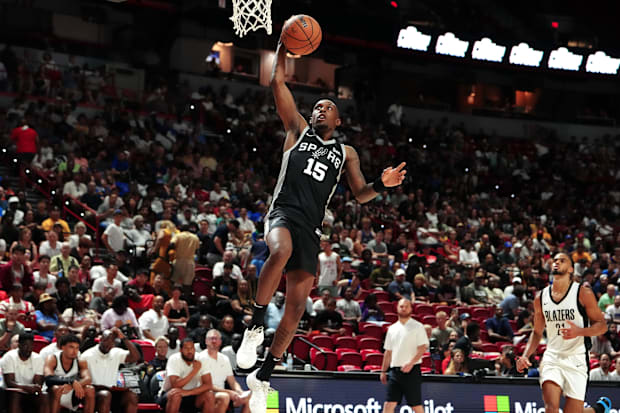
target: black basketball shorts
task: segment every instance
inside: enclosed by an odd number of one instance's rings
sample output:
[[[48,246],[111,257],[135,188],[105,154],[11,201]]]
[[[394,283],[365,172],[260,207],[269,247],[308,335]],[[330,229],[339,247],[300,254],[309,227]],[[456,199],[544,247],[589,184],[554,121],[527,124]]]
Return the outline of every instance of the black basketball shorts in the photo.
[[[407,405],[412,406],[422,405],[421,387],[422,379],[420,366],[419,364],[414,366],[409,373],[403,373],[398,366],[398,368],[391,368],[388,373],[387,395],[386,400],[388,402],[394,402],[401,403],[403,396],[405,398]]]
[[[285,268],[287,271],[302,270],[314,275],[317,273],[318,256],[320,249],[320,236],[316,233],[314,228],[307,224],[300,223],[299,220],[294,220],[289,216],[286,215],[285,211],[277,210],[271,213],[266,224],[266,229],[265,238],[267,238],[268,231],[278,227],[283,227],[288,229],[290,233],[292,241],[292,252]]]

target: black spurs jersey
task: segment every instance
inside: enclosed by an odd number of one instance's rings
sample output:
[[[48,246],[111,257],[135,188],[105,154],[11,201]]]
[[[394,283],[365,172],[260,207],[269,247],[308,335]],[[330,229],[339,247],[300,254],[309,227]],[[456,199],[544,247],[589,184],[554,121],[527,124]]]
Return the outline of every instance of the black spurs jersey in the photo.
[[[281,167],[270,210],[285,211],[286,215],[291,214],[290,218],[300,220],[305,223],[320,231],[327,207],[340,179],[346,155],[344,145],[337,143],[335,139],[324,141],[308,127],[306,127],[293,147],[284,152]]]

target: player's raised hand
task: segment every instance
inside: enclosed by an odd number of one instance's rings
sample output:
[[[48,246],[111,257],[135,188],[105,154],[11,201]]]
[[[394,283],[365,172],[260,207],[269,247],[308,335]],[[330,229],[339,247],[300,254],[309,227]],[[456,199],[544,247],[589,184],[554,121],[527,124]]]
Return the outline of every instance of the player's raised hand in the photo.
[[[389,167],[385,169],[382,174],[381,179],[383,183],[386,187],[392,187],[400,185],[403,181],[407,172],[404,168],[406,166],[406,162],[403,162],[395,168]]]
[[[581,328],[571,321],[567,320],[566,322],[571,327],[567,328],[562,328],[559,330],[561,335],[565,339],[572,339],[577,337],[581,335],[580,332]]]

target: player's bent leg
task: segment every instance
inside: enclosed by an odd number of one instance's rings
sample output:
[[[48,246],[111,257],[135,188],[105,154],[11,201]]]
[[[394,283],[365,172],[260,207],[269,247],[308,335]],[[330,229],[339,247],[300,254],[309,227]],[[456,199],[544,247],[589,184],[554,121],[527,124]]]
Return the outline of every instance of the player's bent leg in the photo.
[[[422,405],[416,405],[411,407],[414,412],[417,413],[424,413],[424,410]]]
[[[96,409],[98,413],[109,413],[111,409],[112,394],[109,390],[101,389],[96,392],[95,401],[96,399]]]
[[[206,391],[196,396],[195,407],[201,409],[201,413],[215,413],[216,405],[216,400],[213,391]],[[175,411],[175,413],[178,412],[181,402],[179,402],[179,405]]]
[[[49,392],[50,408],[50,413],[58,413],[60,409],[60,400],[63,393],[63,389],[62,386],[58,386],[56,385],[51,387],[51,391]]]
[[[279,358],[288,347],[294,336],[305,309],[306,301],[314,285],[315,275],[302,270],[296,270],[287,273],[287,281],[285,305],[285,311],[276,331],[270,350],[272,355]]]
[[[182,401],[182,397],[180,393],[176,391],[171,393],[170,390],[167,395],[166,406],[165,413],[178,413],[181,406]],[[197,397],[197,408],[198,406],[198,401],[201,397]],[[209,411],[203,411],[205,413],[209,413]]]
[[[122,393],[121,398],[121,405],[123,408],[124,413],[137,413],[138,409],[139,398],[137,394],[131,391],[127,391]]]
[[[382,413],[394,413],[396,407],[398,403],[396,402],[384,402],[383,410]]]
[[[215,393],[215,413],[225,413],[230,403],[230,396],[228,393],[224,392],[219,392]]]
[[[88,385],[84,387],[84,397],[83,406],[84,404],[83,412],[86,413],[94,413],[95,409],[95,389],[92,385]]]
[[[253,315],[251,324],[249,328],[245,330],[241,346],[237,352],[237,363],[240,368],[247,369],[252,368],[256,363],[257,358],[256,349],[264,341],[264,333],[263,329],[265,312],[268,305],[280,282],[284,268],[292,253],[292,241],[290,232],[287,228],[281,227],[276,227],[271,230],[267,237],[267,241],[270,251],[270,255],[262,269],[258,284]]]
[[[543,400],[545,404],[545,413],[559,413],[560,403],[562,392],[561,387],[556,383],[547,379],[542,386]],[[583,407],[583,401],[581,405]]]
[[[10,388],[7,392],[8,406],[7,412],[10,413],[20,413],[22,401],[22,394],[17,391],[11,391]]]

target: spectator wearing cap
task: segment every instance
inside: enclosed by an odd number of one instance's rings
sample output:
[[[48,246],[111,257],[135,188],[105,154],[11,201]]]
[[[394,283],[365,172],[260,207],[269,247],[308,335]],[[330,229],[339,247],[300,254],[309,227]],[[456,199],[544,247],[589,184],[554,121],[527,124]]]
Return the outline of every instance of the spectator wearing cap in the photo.
[[[114,222],[109,224],[106,228],[102,236],[102,241],[109,252],[116,252],[121,250],[124,248],[125,240],[125,235],[123,230],[121,227],[121,223],[123,219],[123,213],[120,209],[114,210]]]
[[[483,305],[488,304],[489,300],[486,289],[484,287],[484,274],[481,270],[475,273],[474,281],[462,289],[462,301],[470,305]]]
[[[503,249],[497,254],[497,259],[501,265],[510,265],[515,263],[514,255],[511,252],[512,246],[513,246],[511,242],[509,241],[505,241],[503,245]]]
[[[400,298],[405,298],[411,301],[414,293],[412,284],[405,280],[406,273],[404,269],[400,268],[396,270],[395,275],[394,281],[389,284],[387,289],[391,296],[392,301],[402,299]]]
[[[322,251],[318,256],[318,264],[317,269],[318,277],[317,288],[321,290],[329,288],[332,296],[337,296],[337,284],[342,276],[342,264],[339,255],[331,249],[332,247],[328,237],[324,235],[321,240],[321,245]]]
[[[71,249],[69,242],[63,242],[60,249],[61,253],[51,258],[50,268],[50,272],[55,275],[62,273],[62,276],[67,276],[68,270],[72,265],[79,268],[79,264],[78,260],[74,257],[70,255]]]
[[[11,253],[11,258],[9,262],[0,266],[0,284],[5,292],[15,283],[21,283],[23,287],[28,290],[32,287],[34,280],[31,270],[26,264],[25,248],[21,245],[16,245]]]
[[[372,239],[367,243],[366,248],[372,252],[373,257],[379,257],[388,255],[388,250],[387,245],[384,241],[384,231],[377,231],[375,235],[374,239]]]
[[[617,293],[617,289],[615,285],[609,284],[606,289],[606,293],[601,296],[598,301],[599,308],[604,312],[606,311],[607,307],[613,304]]]
[[[58,206],[54,206],[50,212],[50,216],[41,223],[41,228],[45,231],[52,231],[55,224],[60,224],[62,227],[62,231],[67,237],[71,232],[68,223],[64,220],[60,218],[60,209]]]
[[[35,312],[37,330],[38,334],[50,340],[53,338],[55,330],[59,323],[58,311],[56,308],[56,301],[53,297],[46,293],[43,293],[39,299],[40,309]]]
[[[207,255],[207,260],[210,265],[214,266],[217,262],[222,261],[222,258],[229,240],[230,235],[239,229],[239,222],[236,220],[228,220],[225,224],[218,226],[214,234],[213,235],[211,247]]]

